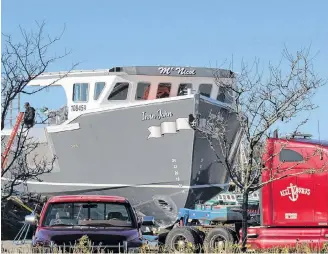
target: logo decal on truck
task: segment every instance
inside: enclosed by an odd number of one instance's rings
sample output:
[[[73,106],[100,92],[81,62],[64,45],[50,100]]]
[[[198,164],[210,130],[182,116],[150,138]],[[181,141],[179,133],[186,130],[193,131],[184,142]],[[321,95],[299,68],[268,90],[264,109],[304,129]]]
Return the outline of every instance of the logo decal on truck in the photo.
[[[297,219],[297,213],[285,213],[285,219]]]
[[[310,193],[310,189],[306,188],[297,187],[297,186],[290,183],[290,186],[285,189],[280,191],[280,195],[283,197],[284,196],[288,196],[290,200],[294,202],[298,200],[299,194],[308,195],[309,197]]]

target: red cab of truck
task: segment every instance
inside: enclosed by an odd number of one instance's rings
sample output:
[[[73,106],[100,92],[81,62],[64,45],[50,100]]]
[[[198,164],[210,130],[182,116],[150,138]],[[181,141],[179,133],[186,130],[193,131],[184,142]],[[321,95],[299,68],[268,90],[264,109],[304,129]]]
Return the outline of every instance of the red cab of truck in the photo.
[[[267,184],[262,188],[260,200],[261,214],[261,227],[250,227],[248,230],[248,244],[251,249],[262,248],[260,249],[273,248],[278,246],[285,247],[294,247],[299,243],[309,244],[313,248],[322,248],[325,243],[328,245],[328,142],[304,138],[293,138],[289,139],[269,138],[266,144],[266,149],[267,153],[263,156],[263,162],[265,165],[265,169],[262,174],[262,182],[266,182],[273,178],[282,178]],[[286,177],[282,176],[290,175]]]

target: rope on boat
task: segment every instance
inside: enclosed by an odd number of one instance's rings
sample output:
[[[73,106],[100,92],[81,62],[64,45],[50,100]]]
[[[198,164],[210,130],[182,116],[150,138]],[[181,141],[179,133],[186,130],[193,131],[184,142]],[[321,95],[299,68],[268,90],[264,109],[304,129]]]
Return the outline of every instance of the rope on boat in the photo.
[[[13,241],[14,244],[16,245],[25,244],[26,238],[29,231],[31,225],[26,222],[25,221],[22,227],[19,231],[18,233],[15,237]],[[32,211],[30,215],[38,215],[35,212],[38,206],[39,205],[35,205],[35,209],[33,210]],[[19,203],[18,199],[18,197],[16,201]],[[25,206],[24,203],[23,205]],[[27,205],[26,207],[28,208]]]

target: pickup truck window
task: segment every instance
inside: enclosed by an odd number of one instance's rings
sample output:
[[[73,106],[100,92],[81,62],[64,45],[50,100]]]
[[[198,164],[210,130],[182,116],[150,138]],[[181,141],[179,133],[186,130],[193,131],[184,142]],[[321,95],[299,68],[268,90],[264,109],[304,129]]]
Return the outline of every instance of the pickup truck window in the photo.
[[[73,202],[71,203],[55,203],[49,204],[44,218],[42,224],[44,227],[51,226],[87,226],[124,227],[134,227],[135,222],[132,219],[132,212],[131,207],[126,204],[122,203],[86,202]]]

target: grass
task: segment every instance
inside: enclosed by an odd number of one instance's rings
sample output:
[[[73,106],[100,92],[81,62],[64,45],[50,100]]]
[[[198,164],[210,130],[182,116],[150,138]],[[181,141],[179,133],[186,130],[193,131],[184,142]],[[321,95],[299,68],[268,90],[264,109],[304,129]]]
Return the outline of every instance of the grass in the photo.
[[[264,250],[250,251],[250,250],[245,253],[298,253],[328,253],[328,243],[325,244],[323,249],[312,249],[306,244],[301,244],[297,245],[297,248],[293,248],[283,247]],[[90,253],[94,252],[101,253],[114,253],[109,251],[105,252],[101,251],[100,246],[92,247],[90,241],[87,236],[83,236],[75,246],[70,246],[70,251],[63,251],[59,249],[53,248],[51,249],[51,253]],[[1,253],[50,253],[50,248],[43,247],[39,247],[33,248],[26,246],[14,246],[5,248],[2,242],[1,247]],[[140,249],[140,253],[178,253],[166,249],[162,246],[155,250],[150,248],[150,246],[145,245]],[[234,245],[226,246],[226,250],[219,249],[219,248],[212,251],[211,253],[241,253],[239,245]],[[200,246],[193,246],[190,244],[185,247],[187,248],[181,249],[179,253],[205,253]]]
[[[320,252],[315,251],[307,250],[307,248],[302,249],[298,249],[280,248],[277,248],[273,249],[254,252],[249,251],[245,253],[250,253],[254,254],[259,253],[270,253],[274,254],[279,253],[320,253],[328,253],[327,251],[318,251]],[[5,249],[1,249],[1,253],[49,253],[51,249],[47,248],[41,248],[33,249],[29,247],[11,247],[13,248]],[[94,252],[101,253],[115,253],[113,252],[104,252],[100,251],[96,248],[84,248],[74,247],[71,252],[67,251],[68,252],[59,250],[53,249],[51,253],[90,253]],[[140,253],[176,253],[178,252],[160,251],[148,251],[144,249],[141,249]],[[212,252],[213,253],[243,253],[239,251],[232,252],[228,251],[218,251],[220,250]],[[190,249],[184,249],[186,250],[181,250],[180,253],[195,253]],[[201,252],[196,252],[199,253],[203,253]]]
[[[252,254],[261,253],[270,253],[274,254],[279,253],[320,253],[328,253],[327,251],[321,251],[317,252],[317,251],[304,250],[300,249],[298,250],[286,248],[281,249],[278,248],[274,249],[259,251],[253,252],[255,251],[247,251],[246,253]],[[49,248],[41,248],[33,249],[29,247],[13,247],[9,249],[3,249],[2,248],[1,253],[50,253],[50,250]],[[94,248],[82,249],[74,247],[71,251],[62,251],[54,249],[51,252],[52,253],[94,253],[92,252],[101,253],[115,253],[111,251],[106,252],[98,250],[98,248]],[[148,251],[142,250],[138,253],[177,253],[179,252],[173,252],[165,251],[161,252],[157,251]],[[243,253],[239,251],[238,252],[216,251],[215,251],[211,253]],[[181,250],[179,253],[194,253],[192,250],[188,249],[184,250]],[[201,252],[195,252],[198,253],[203,253]]]

